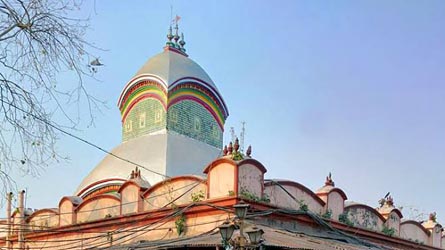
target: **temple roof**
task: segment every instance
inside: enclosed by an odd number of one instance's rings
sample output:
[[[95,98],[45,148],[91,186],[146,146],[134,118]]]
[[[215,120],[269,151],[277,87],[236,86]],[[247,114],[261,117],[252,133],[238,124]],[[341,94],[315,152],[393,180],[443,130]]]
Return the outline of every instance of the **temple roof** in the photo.
[[[151,58],[139,69],[135,75],[135,77],[143,75],[153,75],[161,78],[163,82],[167,85],[167,89],[180,79],[187,78],[196,78],[201,80],[205,82],[209,85],[215,90],[217,89],[214,83],[206,72],[196,62],[192,60],[186,55],[177,50],[172,48],[166,47],[163,52],[158,54]]]
[[[153,185],[168,177],[177,176],[187,174],[201,174],[203,167],[219,156],[220,149],[209,147],[204,143],[197,140],[191,140],[174,132],[164,131],[161,133],[145,135],[122,143],[111,151],[112,155],[108,154],[104,158],[84,179],[77,189],[74,195],[84,197],[95,189],[109,185],[120,185],[129,179],[131,172],[135,167],[135,163],[140,165],[141,174],[149,184],[147,185]]]

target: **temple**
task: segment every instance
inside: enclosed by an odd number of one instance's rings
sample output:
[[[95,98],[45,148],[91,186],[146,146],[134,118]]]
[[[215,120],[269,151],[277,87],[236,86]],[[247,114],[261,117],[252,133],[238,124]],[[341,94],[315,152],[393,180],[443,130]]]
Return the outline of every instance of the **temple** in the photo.
[[[224,123],[230,113],[216,85],[202,67],[191,59],[186,52],[184,38],[177,25],[169,28],[164,50],[148,60],[124,86],[117,103],[121,114],[122,128],[122,143],[113,149],[82,181],[75,192],[56,201],[54,208],[32,209],[23,207],[23,191],[19,199],[19,208],[12,209],[9,195],[7,219],[1,222],[0,245],[2,249],[179,249],[187,248],[216,249],[344,249],[442,249],[443,231],[433,212],[426,221],[405,220],[402,212],[396,207],[392,196],[388,194],[375,204],[362,204],[351,202],[345,191],[336,185],[330,172],[318,190],[311,190],[295,180],[265,179],[266,167],[254,157],[250,145],[246,152],[241,152],[238,139],[223,147]]]

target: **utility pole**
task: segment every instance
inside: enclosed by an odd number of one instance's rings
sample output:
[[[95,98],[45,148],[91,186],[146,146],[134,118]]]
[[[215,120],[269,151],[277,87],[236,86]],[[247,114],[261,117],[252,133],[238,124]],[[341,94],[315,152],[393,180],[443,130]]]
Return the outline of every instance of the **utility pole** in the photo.
[[[19,217],[18,236],[18,249],[21,250],[25,250],[25,249],[24,242],[25,244],[24,232],[25,228],[24,227],[25,218],[24,203],[24,198],[25,190],[22,190],[19,194]]]
[[[6,240],[7,248],[8,250],[12,250],[12,246],[10,238],[11,234],[12,222],[11,218],[12,202],[12,198],[13,194],[11,191],[7,196],[7,209],[6,213],[7,221],[7,229]]]

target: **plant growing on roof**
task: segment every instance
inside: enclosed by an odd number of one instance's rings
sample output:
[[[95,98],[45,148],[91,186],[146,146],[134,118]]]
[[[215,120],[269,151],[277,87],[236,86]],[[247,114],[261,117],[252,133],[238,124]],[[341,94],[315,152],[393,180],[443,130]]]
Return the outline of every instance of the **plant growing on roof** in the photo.
[[[384,224],[382,231],[380,231],[386,235],[390,236],[394,236],[395,234],[395,229],[393,228],[388,227],[385,225]]]
[[[343,223],[349,226],[354,226],[354,223],[350,220],[348,216],[348,212],[344,211],[346,212],[343,212],[343,213],[339,215],[338,220]]]
[[[178,236],[185,232],[186,224],[185,226],[186,219],[185,215],[181,213],[177,218],[175,221],[175,225]]]
[[[241,154],[243,153],[237,151],[236,153],[235,151],[232,155],[232,159],[236,161],[239,161],[244,159],[243,155]]]
[[[322,218],[329,219],[331,219],[332,215],[332,211],[333,210],[329,209],[323,214],[322,213]]]
[[[245,188],[242,188],[240,193],[240,197],[245,199],[250,200],[257,202],[259,202],[270,203],[270,199],[268,195],[266,194],[265,194],[261,197],[259,197],[256,195],[252,193]]]
[[[299,210],[305,212],[307,212],[309,210],[308,206],[305,202],[304,200],[297,200],[297,201],[299,205]]]
[[[205,199],[205,195],[203,190],[198,191],[200,192],[193,193],[191,194],[191,198],[193,202],[197,202],[201,201]]]

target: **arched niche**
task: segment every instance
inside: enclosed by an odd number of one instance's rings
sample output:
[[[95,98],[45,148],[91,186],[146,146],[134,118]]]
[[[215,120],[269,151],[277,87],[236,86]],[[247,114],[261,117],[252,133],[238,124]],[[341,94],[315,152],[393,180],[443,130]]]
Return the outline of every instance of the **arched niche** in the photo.
[[[383,229],[383,225],[386,221],[384,217],[373,208],[369,206],[362,204],[358,204],[354,203],[345,206],[344,213],[347,214],[347,217],[352,224],[357,227],[360,227],[375,231],[381,232]]]
[[[76,209],[76,214],[77,218],[76,223],[81,223],[109,218],[114,217],[120,215],[120,210],[121,200],[119,194],[102,194],[83,201]]]
[[[307,208],[312,212],[321,214],[324,210],[325,202],[319,198],[316,194],[306,187],[297,182],[286,180],[266,180],[264,184],[265,188],[265,193],[269,198],[271,204],[280,207],[298,210]]]
[[[400,227],[400,237],[406,239],[407,239],[420,244],[428,244],[429,240],[430,232],[422,226],[419,222],[411,220],[409,220],[401,222]]]
[[[71,225],[72,224],[76,223],[76,219],[75,208],[83,202],[83,198],[76,196],[65,196],[60,200],[59,205],[59,226]]]
[[[195,201],[196,202],[206,199],[207,189],[206,180],[201,177],[195,176],[177,176],[158,183],[147,190],[142,195],[143,199],[143,210],[145,211],[187,204]]]
[[[53,227],[57,227],[59,224],[59,216],[58,209],[52,208],[54,209],[43,209],[35,211],[31,216],[27,218],[27,222],[31,230],[44,230]]]

